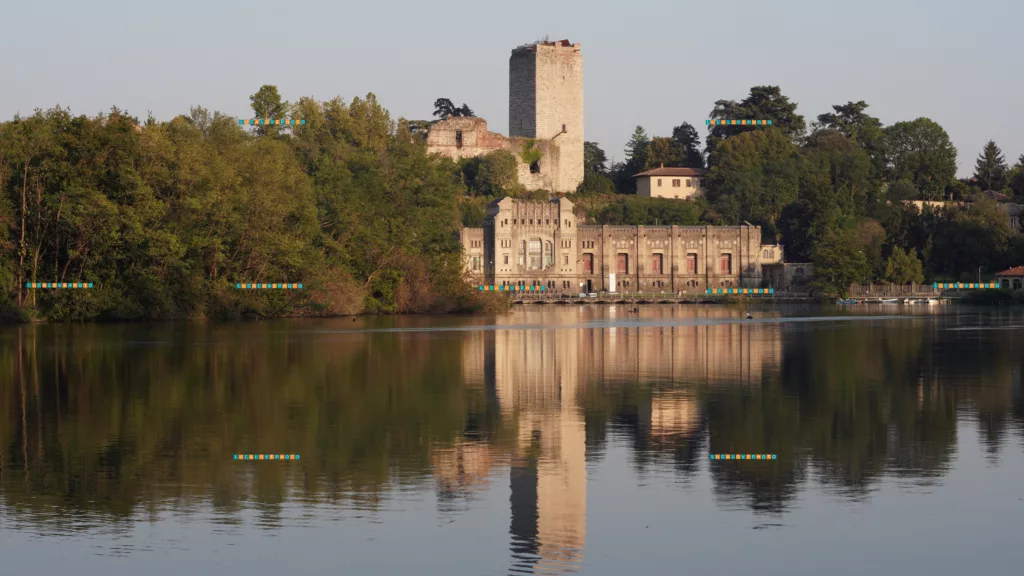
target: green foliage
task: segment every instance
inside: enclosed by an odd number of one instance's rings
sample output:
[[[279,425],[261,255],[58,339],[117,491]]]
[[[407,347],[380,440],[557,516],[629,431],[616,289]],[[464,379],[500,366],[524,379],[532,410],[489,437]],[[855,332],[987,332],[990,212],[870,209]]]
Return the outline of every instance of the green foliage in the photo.
[[[888,181],[910,179],[925,199],[932,200],[941,199],[946,186],[955,177],[957,152],[944,129],[936,123],[926,118],[920,118],[910,122],[899,122],[885,129],[885,149]]]
[[[718,212],[732,222],[749,221],[764,227],[764,233],[769,237],[777,236],[778,222],[785,207],[796,200],[800,184],[799,150],[782,131],[770,128],[757,131],[749,131],[723,141],[716,152],[716,160],[708,177],[708,197]]]
[[[250,96],[251,106],[256,118],[277,119],[285,119],[288,115],[290,108],[289,102],[283,101],[276,86],[270,85],[263,85],[256,93]],[[208,114],[205,109],[197,107],[193,109],[193,113],[190,119],[202,130],[203,126],[208,124]],[[257,126],[255,130],[258,135],[270,135],[277,134],[282,130],[282,126],[272,125]]]
[[[854,235],[847,231],[834,231],[815,244],[811,259],[815,266],[814,277],[809,286],[824,296],[845,298],[848,294],[851,286],[869,279],[871,271],[869,264]]]
[[[435,110],[432,115],[442,120],[452,117],[475,117],[474,112],[469,108],[467,104],[463,103],[461,107],[456,107],[450,99],[444,98],[438,98],[434,104]]]
[[[803,136],[806,129],[804,117],[796,113],[797,104],[781,93],[780,86],[756,86],[751,88],[748,97],[740,102],[725,100],[717,101],[709,119],[734,120],[746,119],[753,120],[772,120],[774,129],[779,131],[792,142],[798,142]],[[707,149],[709,162],[712,166],[717,162],[716,153],[718,145],[725,139],[749,132],[765,130],[762,126],[712,125],[707,138]]]
[[[895,182],[888,187],[887,194],[888,198],[894,201],[920,200],[920,193],[911,180],[905,178]]]
[[[912,248],[908,251],[904,251],[902,247],[896,246],[886,263],[885,276],[886,280],[894,284],[906,285],[907,284],[921,284],[924,279],[921,261],[918,259],[916,250]]]
[[[696,129],[686,121],[681,124],[673,128],[672,135],[672,140],[682,149],[682,161],[681,166],[695,168],[705,168],[703,153],[701,149],[700,137]]]
[[[45,318],[74,320],[107,319],[116,320],[358,313],[366,305],[373,311],[426,311],[443,302],[471,306],[471,296],[461,296],[461,249],[456,235],[464,213],[458,202],[466,191],[459,168],[453,161],[428,157],[424,143],[410,135],[407,123],[396,124],[371,94],[347,104],[338,99],[322,103],[303,97],[294,109],[308,124],[272,139],[252,135],[229,117],[197,107],[168,122],[147,121],[144,127],[118,109],[92,119],[57,108],[0,124],[0,297]],[[233,290],[241,282],[304,282],[307,291],[254,293]],[[90,281],[96,289],[81,292],[25,290],[25,281]],[[273,87],[265,86],[251,99],[258,115],[278,115],[284,106]],[[495,188],[499,177],[485,169],[480,180]]]
[[[584,142],[584,173],[606,174],[607,170],[607,158],[605,153],[596,142]]]
[[[697,225],[701,224],[704,211],[704,205],[701,201],[638,197],[634,196],[619,196],[600,210],[594,219],[597,224],[620,225]]]
[[[608,177],[601,173],[590,171],[585,171],[583,180],[576,190],[576,194],[583,195],[612,195],[616,193],[614,182]]]
[[[832,105],[834,113],[827,113],[819,115],[813,127],[815,131],[824,129],[837,131],[860,145],[870,157],[872,161],[872,172],[875,177],[882,176],[884,169],[884,134],[882,124],[880,120],[865,113],[868,105],[865,101],[851,102],[841,105]]]
[[[507,151],[499,150],[480,156],[463,160],[461,164],[468,192],[472,196],[496,197],[508,195],[515,195],[523,191],[523,187],[519,184],[517,163],[514,155]]]
[[[1008,183],[1008,169],[1003,154],[995,142],[990,140],[985,146],[976,163],[974,178],[983,191],[991,190],[998,191],[1002,190]]]
[[[683,148],[671,138],[659,137],[655,137],[648,143],[647,148],[643,155],[644,161],[643,170],[649,170],[660,166],[677,167],[682,166],[686,160]]]
[[[539,162],[542,157],[542,152],[537,146],[535,140],[531,138],[527,140],[522,144],[519,155],[522,162],[527,165],[531,166]]]

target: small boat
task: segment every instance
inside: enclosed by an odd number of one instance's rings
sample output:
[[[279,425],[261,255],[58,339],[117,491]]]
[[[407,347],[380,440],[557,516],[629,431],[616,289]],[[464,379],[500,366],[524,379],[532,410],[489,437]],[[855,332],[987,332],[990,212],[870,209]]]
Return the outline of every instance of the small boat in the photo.
[[[879,303],[884,304],[895,304],[899,303],[899,299],[897,298],[883,298],[885,299],[880,299]]]
[[[839,305],[852,305],[859,304],[861,300],[851,299],[839,299],[835,302]]]
[[[931,305],[937,305],[941,302],[937,299],[930,298],[926,299],[922,299],[921,302],[922,304]]]

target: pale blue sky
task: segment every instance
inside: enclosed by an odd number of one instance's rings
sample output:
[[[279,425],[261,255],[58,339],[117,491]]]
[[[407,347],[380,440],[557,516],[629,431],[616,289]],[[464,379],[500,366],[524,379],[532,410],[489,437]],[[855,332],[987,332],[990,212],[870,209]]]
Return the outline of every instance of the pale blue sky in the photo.
[[[423,1],[167,1],[96,0],[91,2],[22,0],[4,7],[5,30],[0,38],[0,119],[60,104],[91,115],[116,105],[143,119],[149,111],[164,121],[196,104],[241,117],[249,116],[248,97],[263,83],[276,84],[288,101],[307,94],[322,100],[374,92],[394,117],[429,118],[436,97],[467,103],[497,132],[507,133],[507,64],[510,48],[546,36],[580,42],[584,53],[586,139],[596,141],[613,157],[621,160],[623,145],[638,123],[653,135],[669,135],[673,125],[687,120],[704,134],[704,122],[716,99],[743,99],[751,85],[779,84],[809,122],[835,104],[864,99],[885,124],[926,115],[945,127],[959,151],[959,174],[968,175],[985,141],[995,139],[1011,164],[1024,150],[1024,74],[1024,3],[1020,0],[875,0],[707,1],[635,0],[627,3],[599,0]]]

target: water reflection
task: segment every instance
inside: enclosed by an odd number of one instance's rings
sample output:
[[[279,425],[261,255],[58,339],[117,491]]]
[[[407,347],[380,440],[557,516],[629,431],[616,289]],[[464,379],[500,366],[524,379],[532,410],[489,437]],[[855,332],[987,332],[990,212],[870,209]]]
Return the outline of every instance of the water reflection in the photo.
[[[744,309],[652,305],[633,315],[620,308],[558,307],[523,309],[486,327],[481,319],[439,319],[444,326],[482,329],[433,332],[378,331],[431,324],[431,319],[365,319],[356,324],[374,332],[352,332],[352,325],[328,321],[270,322],[237,326],[30,326],[0,330],[0,373],[14,375],[0,382],[0,528],[59,537],[105,533],[164,518],[168,511],[240,539],[250,526],[270,533],[325,517],[352,525],[372,525],[391,513],[410,515],[425,494],[434,498],[437,514],[453,523],[500,498],[508,571],[550,574],[577,571],[589,563],[587,514],[609,503],[588,498],[588,482],[609,469],[608,453],[628,448],[629,482],[692,488],[705,478],[720,510],[742,510],[766,516],[757,526],[777,526],[801,493],[817,489],[840,501],[866,502],[885,481],[917,486],[942,483],[957,466],[958,435],[965,420],[977,428],[988,466],[998,466],[1008,450],[1019,452],[1024,420],[1021,331],[997,329],[1021,324],[1020,314],[936,313],[906,318],[808,322],[784,322],[785,309],[759,310],[756,321],[743,322]],[[299,463],[240,464],[229,459],[233,452],[301,452]],[[776,452],[777,462],[707,462],[708,452]],[[124,555],[144,548],[110,544],[107,553]],[[632,545],[617,541],[624,555]]]

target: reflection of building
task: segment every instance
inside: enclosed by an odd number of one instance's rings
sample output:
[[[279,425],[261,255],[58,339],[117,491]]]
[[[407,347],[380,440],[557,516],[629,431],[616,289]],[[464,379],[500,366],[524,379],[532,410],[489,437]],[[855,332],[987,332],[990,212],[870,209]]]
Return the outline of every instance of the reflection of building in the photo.
[[[716,320],[738,319],[740,312],[722,308],[649,307],[644,312],[644,319],[661,318],[666,326],[630,327],[615,326],[585,327],[591,321],[614,320],[619,308],[570,307],[523,308],[513,320],[497,319],[499,329],[471,332],[464,339],[464,372],[469,385],[484,385],[505,421],[518,429],[510,466],[511,554],[516,571],[568,571],[580,564],[586,537],[586,430],[580,398],[588,386],[613,383],[658,385],[649,405],[641,408],[644,423],[654,441],[672,443],[694,438],[702,426],[701,408],[693,384],[718,385],[759,384],[764,373],[781,362],[781,333],[778,325],[737,322],[713,324]],[[438,473],[440,486],[468,486],[487,476],[487,463],[500,460],[476,445],[468,444],[442,454]],[[547,326],[543,329],[521,329],[533,324]]]

